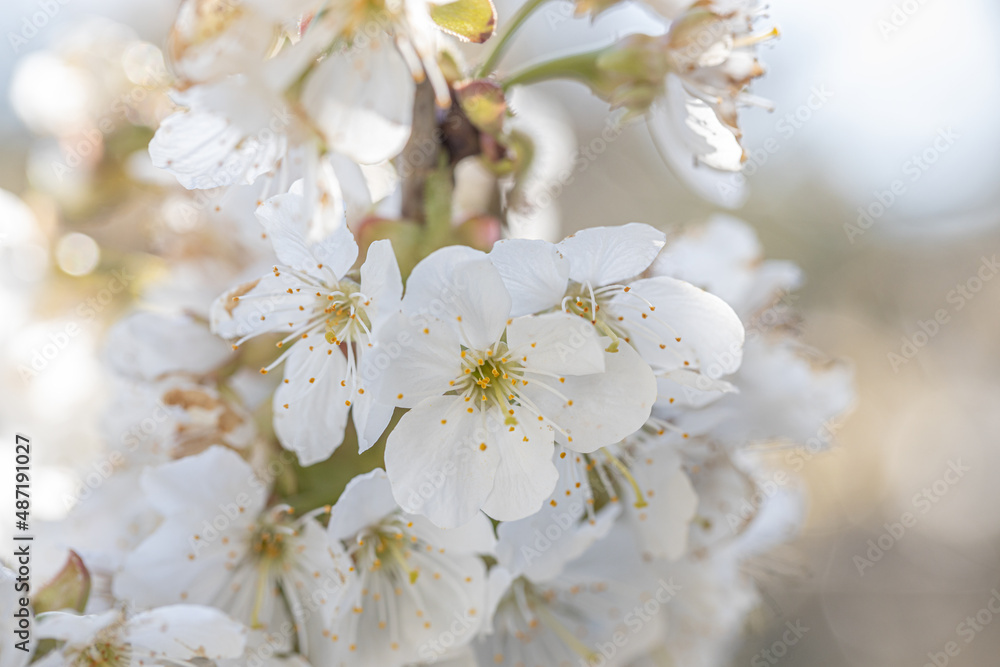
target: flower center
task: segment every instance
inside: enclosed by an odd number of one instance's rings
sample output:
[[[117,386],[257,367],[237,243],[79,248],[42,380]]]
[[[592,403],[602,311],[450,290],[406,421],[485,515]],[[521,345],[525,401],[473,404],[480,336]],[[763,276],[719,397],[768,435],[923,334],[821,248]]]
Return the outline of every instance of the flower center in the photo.
[[[593,290],[589,284],[570,283],[563,301],[563,307],[564,311],[584,318],[592,322],[607,322],[606,311],[602,312],[610,296],[607,290]]]
[[[254,527],[249,543],[249,550],[256,576],[256,588],[250,621],[250,625],[254,628],[263,627],[261,616],[265,608],[265,599],[272,589],[276,578],[289,568],[291,559],[298,553],[296,546],[298,531],[292,522],[287,508],[278,507],[265,519],[258,521]]]
[[[371,323],[365,309],[371,302],[361,291],[358,284],[348,279],[334,285],[326,295],[317,291],[317,310],[325,314],[325,339],[332,345],[355,342],[364,338],[370,333]]]
[[[199,0],[190,11],[184,11],[171,31],[169,46],[171,56],[175,59],[183,58],[188,48],[206,43],[222,34],[233,25],[242,12],[237,3],[226,0]]]
[[[561,305],[564,312],[582,317],[591,322],[602,336],[612,339],[605,351],[613,353],[617,351],[621,341],[632,344],[632,337],[637,336],[657,345],[662,350],[666,350],[673,342],[680,343],[681,339],[674,328],[660,317],[652,303],[626,285],[606,285],[595,288],[589,283],[582,284],[571,282]],[[622,312],[631,311],[638,313],[640,318],[627,323]],[[620,295],[627,295],[629,299],[619,298],[612,303],[613,298]],[[680,354],[675,352],[684,365],[689,365]]]
[[[524,577],[520,577],[512,583],[511,587],[498,607],[497,615],[506,615],[511,621],[505,625],[514,629],[515,638],[528,643],[543,628],[554,634],[572,651],[579,656],[588,664],[596,657],[596,653],[576,636],[556,612],[560,611],[568,618],[579,616],[579,611],[568,608],[557,600],[555,592],[551,590],[540,590]]]
[[[411,585],[417,581],[419,574],[419,568],[411,566],[409,562],[411,548],[410,544],[415,538],[409,537],[399,521],[390,521],[371,528],[359,534],[356,542],[350,553],[355,566],[361,571],[373,572],[381,571],[397,584],[405,578]]]
[[[70,661],[71,667],[127,667],[131,661],[131,653],[129,645],[110,639],[100,639],[80,650]]]
[[[500,342],[491,348],[484,351],[464,349],[461,354],[463,366],[463,374],[451,383],[457,394],[463,396],[469,405],[467,409],[470,413],[474,411],[473,404],[482,409],[495,407],[509,411],[511,405],[518,397],[517,387],[519,383],[524,384],[523,375],[523,368],[520,362],[513,358],[505,342]],[[511,414],[507,419],[514,419]]]
[[[296,527],[291,522],[289,516],[279,509],[270,516],[256,524],[250,542],[250,549],[252,554],[257,560],[262,568],[266,569],[273,566],[279,566],[293,553],[294,541],[298,534]]]
[[[562,303],[563,311],[583,318],[591,322],[601,334],[611,339],[613,343],[608,347],[609,352],[616,351],[619,339],[628,340],[628,333],[617,323],[622,319],[609,316],[607,308],[607,303],[614,293],[623,289],[628,290],[619,286],[602,287],[595,290],[589,283],[583,284],[571,282]]]

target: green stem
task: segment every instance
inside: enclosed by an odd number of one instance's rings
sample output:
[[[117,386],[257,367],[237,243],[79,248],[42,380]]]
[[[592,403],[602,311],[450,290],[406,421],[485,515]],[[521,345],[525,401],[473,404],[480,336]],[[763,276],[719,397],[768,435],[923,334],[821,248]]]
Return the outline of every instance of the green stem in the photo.
[[[597,59],[603,53],[604,49],[570,55],[530,65],[501,81],[501,86],[506,90],[516,85],[526,85],[554,79],[573,79],[586,83],[594,80],[597,73]]]
[[[505,29],[504,33],[498,40],[493,50],[478,71],[477,78],[483,78],[492,73],[512,42],[512,38],[531,15],[549,0],[527,0],[516,12]]]
[[[606,449],[602,449],[602,451],[612,465],[614,465],[632,487],[637,499],[634,504],[634,508],[641,509],[647,507],[648,505],[644,498],[642,490],[638,483],[625,464]]]

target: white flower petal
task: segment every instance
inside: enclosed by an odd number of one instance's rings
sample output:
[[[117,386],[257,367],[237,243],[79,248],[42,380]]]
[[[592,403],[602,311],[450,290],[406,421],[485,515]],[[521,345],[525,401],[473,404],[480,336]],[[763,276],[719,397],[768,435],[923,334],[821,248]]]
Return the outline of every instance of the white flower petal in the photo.
[[[616,353],[604,352],[606,372],[580,376],[566,376],[565,382],[544,381],[559,394],[544,388],[538,379],[530,382],[520,390],[540,411],[545,418],[556,424],[556,440],[573,450],[586,453],[617,442],[638,430],[649,418],[652,406],[656,399],[656,380],[648,366],[631,347],[622,344]],[[610,339],[604,339],[606,345]]]
[[[612,302],[615,311],[625,318],[624,327],[638,332],[644,329],[651,331],[648,335],[633,334],[631,342],[646,360],[660,370],[683,368],[700,371],[715,380],[736,371],[741,363],[744,330],[739,318],[728,304],[717,297],[682,281],[662,276],[657,278],[642,279],[631,283],[632,292],[616,294]],[[649,311],[637,297],[644,299],[655,307],[656,311]]]
[[[352,232],[346,225],[341,225],[315,243],[310,246],[312,253],[316,259],[338,279],[342,277],[349,272],[357,260],[359,252],[357,244]]]
[[[287,124],[289,117],[286,111],[277,108],[269,121],[266,112],[249,119],[233,118],[242,109],[267,109],[271,104],[249,86],[226,81],[220,84],[196,86],[178,97],[177,102],[190,108],[185,111],[176,112],[162,121],[149,146],[150,156],[154,165],[172,173],[186,189],[210,189],[223,186],[252,184],[260,175],[272,170],[287,150],[286,134],[270,129],[269,123],[281,129],[281,118]]]
[[[304,341],[297,341],[285,362],[285,378],[289,382],[280,384],[273,397],[273,420],[275,432],[283,447],[296,453],[302,465],[307,466],[327,459],[343,441],[349,410],[348,401],[354,398],[351,386],[346,384],[347,362],[340,349],[325,342],[309,345]]]
[[[538,514],[517,521],[505,522],[498,527],[497,557],[500,564],[513,574],[527,576],[531,581],[542,582],[551,580],[561,574],[567,564],[577,558],[595,542],[608,534],[621,512],[619,504],[609,504],[596,514],[594,522],[580,520],[584,509],[580,500],[574,507],[558,502],[555,506],[547,503]]]
[[[555,245],[541,240],[512,239],[497,241],[488,256],[497,268],[512,298],[513,304],[511,317],[537,313],[558,307],[566,291],[569,273],[569,263],[558,251]]]
[[[828,435],[828,422],[850,409],[854,399],[854,373],[849,364],[829,360],[788,336],[774,335],[754,338],[748,341],[743,365],[733,379],[741,393],[726,396],[713,406],[739,416],[722,422],[712,433],[723,442],[735,447],[751,442],[783,441],[802,444],[819,435]]]
[[[777,545],[787,542],[798,534],[805,519],[806,502],[803,491],[794,486],[789,488],[781,488],[773,496],[767,497],[746,528],[728,550],[738,553],[741,559],[765,553]]]
[[[332,510],[327,530],[329,536],[334,539],[349,541],[360,531],[367,526],[376,524],[389,514],[400,509],[393,497],[391,485],[385,471],[379,468],[355,477],[349,482]]]
[[[500,451],[500,463],[496,471],[493,487],[483,506],[483,511],[495,520],[506,521],[521,519],[538,511],[544,501],[550,496],[558,478],[558,471],[552,462],[554,437],[552,431],[524,408],[514,408],[514,416],[519,425],[501,428],[490,441],[491,446],[496,445]]]
[[[445,247],[435,251],[416,265],[406,281],[406,290],[402,303],[403,312],[412,317],[433,317],[444,320],[452,320],[457,314],[454,307],[457,293],[462,287],[454,285],[454,270],[458,265],[468,262],[487,258],[487,254],[467,246],[458,245]]]
[[[462,264],[456,267],[454,272],[455,284],[458,288],[454,305],[458,316],[457,325],[463,339],[474,349],[486,349],[498,341],[505,327],[511,312],[511,298],[498,271],[488,259]]]
[[[755,322],[754,317],[762,310],[770,307],[783,296],[800,288],[804,282],[803,271],[794,263],[789,261],[769,260],[763,262],[756,271],[746,300],[735,304],[731,304],[744,321],[748,323],[748,328],[761,328],[761,321],[766,325],[783,309],[790,310],[790,306],[777,305],[774,309],[774,313],[769,315],[765,312],[762,319]]]
[[[526,370],[561,375],[584,375],[603,372],[605,368],[604,353],[601,339],[591,324],[581,317],[560,312],[534,316],[527,316],[514,319],[507,329],[507,340],[510,351],[520,359]],[[550,383],[550,378],[539,379]],[[534,379],[529,371],[526,377]]]
[[[182,373],[203,374],[223,364],[232,353],[231,347],[211,334],[207,327],[192,318],[182,315],[170,316],[140,311],[119,320],[108,333],[105,345],[105,356],[114,370],[123,376],[147,380],[156,379],[168,373]]]
[[[484,350],[497,342],[510,316],[511,298],[498,271],[484,254],[463,246],[454,246],[438,250],[420,262],[414,269],[407,282],[407,291],[403,301],[403,312],[417,318],[435,317],[451,324],[466,345],[477,350]],[[461,247],[465,250],[453,250]]]
[[[684,234],[671,240],[656,259],[653,268],[654,275],[666,275],[691,283],[716,295],[734,307],[747,297],[753,275],[761,261],[762,248],[753,229],[746,223],[727,215],[715,215],[707,223],[685,230]]]
[[[255,215],[257,219],[264,228],[273,247],[279,263],[292,268],[312,274],[316,271],[317,260],[309,250],[305,240],[308,229],[308,215],[305,198],[298,192],[289,192],[270,197],[256,208]],[[301,180],[296,183],[301,187]]]
[[[408,566],[420,574],[411,582],[402,577],[397,581],[387,580],[386,575],[374,574],[356,579],[340,602],[343,612],[331,623],[330,634],[339,636],[337,641],[323,641],[313,663],[333,667],[354,667],[358,665],[377,665],[381,667],[401,667],[435,660],[447,654],[448,650],[468,644],[475,638],[486,615],[485,565],[478,556],[441,553],[429,543],[431,550],[415,549],[409,552]],[[440,640],[444,632],[450,633],[451,647],[444,647]],[[380,597],[373,599],[373,592]]]
[[[435,525],[423,516],[417,515],[407,515],[412,523],[411,532],[420,539],[439,548],[444,549],[448,552],[461,553],[472,553],[486,555],[493,554],[496,544],[496,540],[492,523],[483,513],[477,513],[471,521],[465,525],[451,528],[442,528]]]
[[[127,556],[121,571],[114,576],[112,590],[116,598],[128,601],[139,607],[152,607],[173,603],[212,604],[228,585],[228,580],[219,574],[226,571],[228,551],[237,549],[237,557],[245,552],[248,527],[255,517],[250,507],[241,512],[239,500],[233,498],[217,506],[187,510],[164,520],[154,532]],[[222,537],[228,538],[230,544],[223,544]],[[222,530],[212,526],[214,520]]]
[[[334,279],[341,279],[350,269],[358,257],[358,248],[352,233],[343,225],[337,227],[318,243],[307,245],[304,231],[308,228],[308,203],[302,195],[291,192],[272,197],[259,206],[255,212],[258,219],[266,229],[279,260],[282,264],[321,278],[332,272]],[[326,272],[319,268],[320,263],[330,271]]]
[[[748,194],[745,177],[741,174],[743,149],[732,130],[719,121],[714,111],[706,103],[687,92],[679,78],[673,75],[667,75],[667,99],[656,102],[647,116],[647,123],[652,137],[669,167],[681,181],[705,199],[727,208],[738,208],[746,201]]]
[[[301,97],[302,105],[325,136],[328,144],[334,151],[346,155],[359,163],[374,164],[394,157],[400,153],[409,138],[415,87],[412,76],[404,61],[387,37],[369,40],[370,47],[332,53],[316,67],[305,83]]]
[[[407,513],[425,515],[437,525],[445,528],[465,525],[471,521],[490,493],[500,458],[499,447],[479,447],[489,439],[488,425],[480,413],[470,414],[466,412],[467,403],[458,396],[443,396],[426,400],[403,416],[388,438],[385,454],[386,470],[391,482],[395,499]]]
[[[355,394],[351,407],[351,413],[358,441],[359,453],[365,452],[375,444],[385,431],[391,420],[395,409],[392,404],[378,402],[374,391],[369,390],[362,394]]]
[[[373,302],[367,312],[373,328],[379,328],[384,321],[399,311],[403,290],[401,275],[391,242],[387,240],[377,240],[369,246],[364,264],[360,267],[360,290]]]
[[[373,209],[374,195],[363,165],[359,165],[348,157],[334,153],[328,153],[325,157],[333,173],[331,199],[325,206],[331,210],[327,217],[341,225],[346,225],[355,228]]]
[[[272,331],[285,333],[308,321],[315,303],[314,293],[294,292],[295,288],[302,290],[302,283],[292,280],[286,275],[277,276],[270,273],[257,280],[239,285],[219,296],[212,306],[210,316],[211,332],[226,339],[236,339],[251,335],[258,335]],[[286,292],[292,288],[292,295]]]
[[[91,643],[97,634],[117,621],[122,616],[118,610],[110,610],[97,615],[80,615],[72,613],[56,611],[39,614],[35,620],[35,633],[39,639],[46,638],[64,641],[73,646],[85,646]]]
[[[234,508],[240,508],[247,521],[261,511],[266,501],[266,491],[254,475],[253,468],[231,449],[219,446],[213,446],[199,454],[179,459],[145,471],[141,479],[141,487],[152,505],[163,514],[169,516],[192,510],[199,513],[218,513],[220,507],[232,504]]]
[[[657,377],[658,391],[658,404],[665,408],[671,407],[678,408],[702,408],[721,398],[724,394],[738,392],[737,388],[727,381],[714,379],[697,372],[683,369],[675,369]]]
[[[382,327],[376,347],[364,355],[362,375],[368,385],[375,385],[379,402],[412,408],[428,398],[440,396],[452,388],[450,383],[462,375],[461,349],[457,336],[450,325],[433,319],[421,325],[410,321],[405,315],[397,314]]]
[[[259,11],[245,11],[232,14],[222,20],[221,30],[209,31],[204,23],[212,21],[211,17],[198,2],[181,2],[170,39],[171,65],[174,72],[183,80],[194,82],[222,79],[230,75],[245,71],[247,63],[263,61],[273,47],[275,24]]]
[[[468,647],[463,647],[457,650],[448,652],[447,655],[439,660],[435,660],[432,664],[438,667],[480,667],[476,659],[474,651]]]
[[[674,19],[694,4],[695,0],[645,0],[645,2],[663,16],[669,19]]]
[[[594,287],[616,284],[640,274],[648,268],[664,245],[665,234],[656,229],[643,223],[630,223],[619,227],[598,227],[581,230],[557,244],[557,248],[569,261],[569,278],[580,283],[589,283]]]
[[[484,634],[492,634],[495,629],[492,626],[493,618],[499,604],[510,587],[513,580],[520,573],[513,573],[502,564],[498,564],[489,569],[487,584],[487,607],[489,612],[488,620],[484,629]]]
[[[126,638],[132,643],[133,651],[151,657],[161,657],[179,660],[187,660],[197,657],[212,659],[237,657],[242,653],[247,641],[247,629],[217,609],[196,605],[181,604],[162,607],[138,614],[127,622],[125,629]]]
[[[647,507],[635,508],[632,490],[628,490],[630,502],[626,503],[630,515],[637,530],[639,542],[644,551],[656,559],[676,560],[686,552],[689,527],[698,507],[698,499],[690,481],[683,470],[681,457],[673,450],[665,446],[650,446],[642,449],[632,468],[632,472],[643,494]]]

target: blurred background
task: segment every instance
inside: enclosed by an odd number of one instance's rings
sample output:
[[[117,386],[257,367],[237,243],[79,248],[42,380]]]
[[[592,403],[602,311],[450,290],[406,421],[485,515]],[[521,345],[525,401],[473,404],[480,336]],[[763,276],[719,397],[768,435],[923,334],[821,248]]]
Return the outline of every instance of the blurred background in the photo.
[[[856,368],[858,398],[855,411],[838,427],[832,451],[802,457],[810,494],[810,517],[800,539],[754,569],[767,603],[753,616],[737,665],[884,666],[995,666],[1000,652],[1000,622],[988,608],[1000,581],[1000,278],[1000,124],[995,122],[1000,86],[1000,5],[991,0],[772,0],[769,14],[783,35],[761,53],[770,73],[753,90],[776,104],[774,113],[750,109],[742,117],[750,158],[747,171],[748,200],[736,214],[756,227],[769,258],[794,259],[804,270],[807,285],[790,299],[803,314],[803,339],[834,357],[850,359]],[[91,17],[109,17],[161,47],[176,7],[172,1],[68,0],[31,36],[24,38],[24,18],[42,10],[37,0],[7,0],[0,11],[0,89],[7,91],[0,112],[0,275],[3,433],[24,430],[40,441],[66,446],[37,448],[34,512],[39,519],[60,517],[68,494],[100,445],[98,415],[105,397],[98,355],[103,328],[157,273],[155,261],[125,264],[127,289],[112,291],[114,274],[146,214],[141,187],[101,178],[103,193],[77,169],[61,178],[43,147],[55,128],[89,114],[118,125],[155,117],[164,101],[148,73],[157,71],[156,56],[137,48],[113,53],[137,74],[128,81],[106,81],[99,96],[44,58],[67,29]],[[658,155],[642,122],[628,126],[611,141],[595,142],[605,128],[607,109],[581,86],[560,83],[537,86],[534,103],[546,105],[570,151],[591,148],[595,157],[558,192],[552,218],[567,233],[583,226],[641,221],[657,224],[696,222],[719,210],[678,183]],[[546,54],[632,32],[646,20],[640,9],[613,10],[593,24],[571,18],[554,5],[534,17],[507,60],[509,69]],[[61,348],[29,382],[22,371],[49,344]],[[794,646],[776,648],[788,622],[808,629]],[[150,91],[123,111],[105,105],[139,89]],[[115,140],[141,147],[149,134],[114,132]],[[111,32],[94,41],[99,46],[130,38]],[[127,198],[138,203],[128,210],[107,203]],[[500,2],[501,23],[517,2]],[[125,173],[144,173],[138,165],[117,165]],[[2,457],[0,472],[8,480],[10,457]],[[80,67],[97,71],[101,55]]]

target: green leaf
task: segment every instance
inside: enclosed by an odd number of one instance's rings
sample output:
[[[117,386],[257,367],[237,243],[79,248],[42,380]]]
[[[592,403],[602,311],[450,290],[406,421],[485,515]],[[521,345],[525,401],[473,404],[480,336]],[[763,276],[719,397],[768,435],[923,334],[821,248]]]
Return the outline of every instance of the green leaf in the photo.
[[[431,4],[431,17],[442,30],[463,40],[476,43],[483,43],[494,34],[497,16],[492,0],[456,0],[447,4]]]
[[[36,615],[44,612],[71,609],[82,612],[89,596],[91,584],[91,577],[81,558],[75,552],[70,551],[65,565],[57,575],[37,592],[33,599],[33,607]]]

